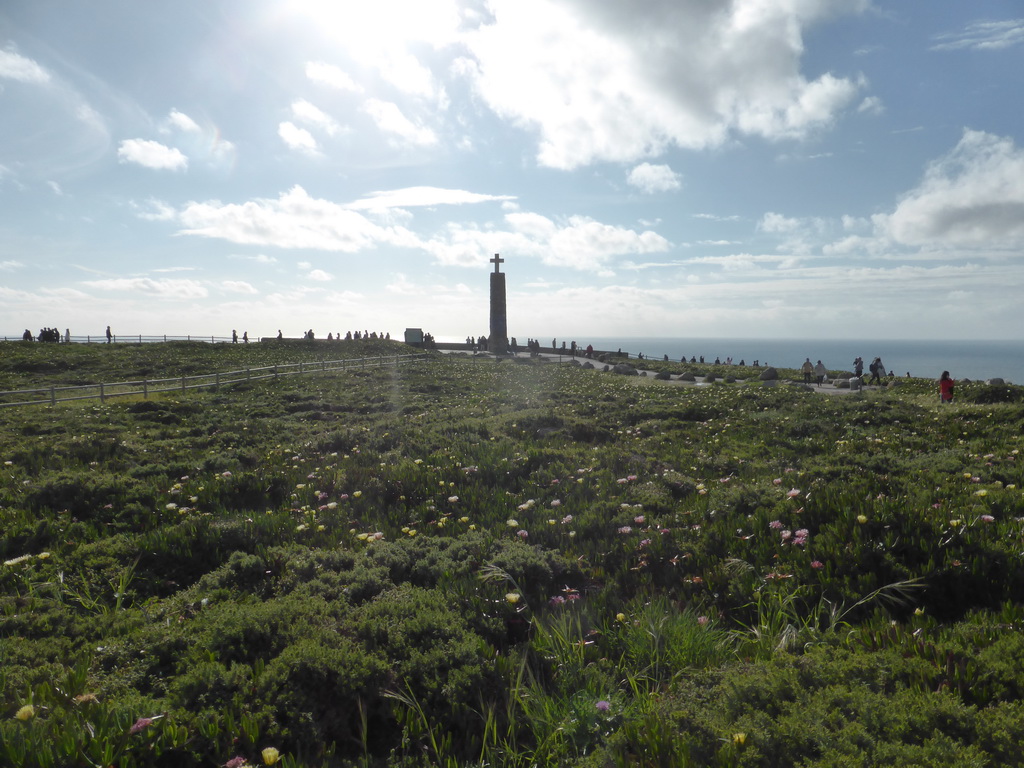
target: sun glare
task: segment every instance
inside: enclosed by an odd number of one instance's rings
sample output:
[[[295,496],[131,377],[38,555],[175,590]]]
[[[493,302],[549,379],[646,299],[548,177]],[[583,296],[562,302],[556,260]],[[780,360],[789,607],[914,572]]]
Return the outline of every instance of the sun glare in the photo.
[[[291,0],[291,9],[308,17],[327,35],[337,39],[352,51],[372,55],[403,48],[411,42],[425,42],[438,47],[453,41],[458,33],[460,16],[455,0],[375,0],[371,2],[334,2],[330,0]]]

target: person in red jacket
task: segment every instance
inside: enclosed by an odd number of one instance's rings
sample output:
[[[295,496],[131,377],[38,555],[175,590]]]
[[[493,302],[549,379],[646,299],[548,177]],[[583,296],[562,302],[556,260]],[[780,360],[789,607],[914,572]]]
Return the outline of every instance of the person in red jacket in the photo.
[[[940,402],[946,403],[953,401],[953,395],[955,382],[950,376],[949,371],[943,371],[939,381]]]

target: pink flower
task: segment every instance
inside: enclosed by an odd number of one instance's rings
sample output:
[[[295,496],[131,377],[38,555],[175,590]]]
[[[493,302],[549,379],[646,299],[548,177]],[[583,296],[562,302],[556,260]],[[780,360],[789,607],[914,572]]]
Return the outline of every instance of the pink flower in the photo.
[[[700,626],[704,626],[708,624],[709,620],[709,616],[704,615],[697,617],[697,621]]]
[[[561,501],[559,499],[555,499],[550,502],[550,506],[553,508],[556,508],[561,505]]]
[[[626,479],[631,482],[637,480],[637,476],[635,475],[628,475]]]
[[[595,705],[598,711],[605,712],[609,710],[611,705],[608,701],[604,700],[599,700]]]
[[[642,524],[645,522],[645,518],[643,515],[639,515],[634,518],[634,522],[637,524]]]
[[[618,529],[618,533],[623,534],[627,534],[631,533],[632,529],[631,527],[627,525],[628,526],[623,526],[619,528]]]
[[[518,537],[524,540],[528,538],[529,534],[526,530],[520,530],[516,533]]]
[[[783,481],[782,482],[782,478],[777,478],[773,480],[773,484],[777,486],[781,485]]]
[[[988,514],[984,514],[980,516],[980,519],[985,522],[992,522],[995,520],[994,516]]]
[[[573,515],[567,515],[562,518],[561,523],[563,524],[567,524],[571,523],[573,519]]]
[[[235,756],[227,761],[222,768],[242,768],[247,762],[245,757],[241,756]]]
[[[566,598],[561,595],[556,595],[549,599],[549,605],[553,607],[558,607],[562,605],[566,602]]]
[[[651,543],[651,539],[644,539],[639,542],[639,546],[641,547],[645,547],[649,545]]]
[[[787,498],[793,498],[799,496],[801,492],[799,489],[794,488],[787,492]]]
[[[810,563],[810,565],[813,569],[818,570],[824,568],[824,564],[819,560],[815,560]]]
[[[769,523],[770,529],[775,530],[782,529],[783,525],[780,520],[775,520]]]

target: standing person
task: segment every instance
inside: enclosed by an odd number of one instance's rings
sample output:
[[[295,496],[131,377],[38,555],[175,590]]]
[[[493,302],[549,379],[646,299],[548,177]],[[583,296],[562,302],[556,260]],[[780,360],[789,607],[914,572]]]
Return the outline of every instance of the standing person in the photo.
[[[64,337],[64,341],[65,343],[69,343],[71,342],[71,338],[70,329],[66,328]]]
[[[854,361],[854,374],[857,378],[861,378],[863,373],[864,366],[864,362],[862,357],[858,356]]]
[[[940,402],[945,403],[949,403],[953,402],[953,397],[955,382],[950,376],[949,371],[943,371],[938,382],[940,397]]]
[[[811,377],[814,372],[814,366],[811,362],[808,356],[801,368],[803,375],[805,384],[811,384]]]
[[[238,344],[238,337],[237,332],[234,328],[232,331],[232,343]]]
[[[817,386],[821,387],[823,382],[827,376],[828,372],[826,367],[823,364],[821,360],[818,360],[814,368]]]
[[[108,345],[112,340],[112,336],[111,327],[108,325],[106,328],[106,333],[105,331],[106,338]]]

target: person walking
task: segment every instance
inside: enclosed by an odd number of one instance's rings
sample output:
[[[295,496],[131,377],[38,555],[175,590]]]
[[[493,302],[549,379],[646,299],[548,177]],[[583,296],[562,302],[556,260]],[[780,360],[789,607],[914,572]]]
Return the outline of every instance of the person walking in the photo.
[[[828,374],[827,368],[824,365],[819,359],[814,367],[814,370],[817,386],[821,387]]]
[[[955,385],[955,381],[950,376],[949,371],[943,371],[938,382],[941,403],[952,403]]]
[[[808,356],[801,368],[801,372],[803,373],[804,383],[809,385],[811,382],[811,378],[814,372],[814,366]]]
[[[886,375],[885,369],[880,357],[875,357],[869,367],[871,374],[869,384],[876,383],[881,386],[881,377]]]
[[[108,344],[112,342],[112,336],[111,327],[108,325],[106,328],[105,334],[106,336],[106,340]]]

